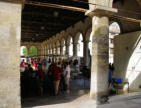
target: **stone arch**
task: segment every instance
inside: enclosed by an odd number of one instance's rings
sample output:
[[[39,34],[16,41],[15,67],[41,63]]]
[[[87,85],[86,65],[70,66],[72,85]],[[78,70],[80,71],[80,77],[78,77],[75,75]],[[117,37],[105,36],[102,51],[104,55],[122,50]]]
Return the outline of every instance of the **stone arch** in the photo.
[[[81,34],[83,33],[79,34],[78,42],[77,47],[78,52],[77,50],[78,54],[76,54],[80,57],[83,57],[84,44],[83,42],[84,38],[83,40],[83,34]]]
[[[52,54],[52,47],[50,43],[48,44],[49,48],[49,54]]]
[[[84,40],[87,41],[92,41],[90,39],[91,31],[92,33],[92,28],[89,28],[86,33],[85,38]]]
[[[67,36],[72,36],[73,38],[74,28],[73,30],[72,26],[66,29],[66,39],[69,38]]]
[[[135,13],[140,13],[140,7],[137,1],[138,0],[123,0],[123,4],[121,1],[122,0],[120,0],[116,2],[113,2],[113,7],[119,9],[119,13],[118,11],[117,15],[122,16],[129,16],[131,17],[129,12],[133,12],[135,14],[132,14],[132,18],[133,17],[136,19],[140,19],[140,15]],[[124,33],[126,33],[130,31],[135,31],[140,29],[140,24],[138,23],[132,22],[134,21],[120,20],[120,18],[117,22],[119,23],[122,30],[121,32]],[[128,10],[128,12],[124,11],[120,11],[123,10]],[[132,3],[132,7],[131,5]]]
[[[57,47],[60,46],[60,41],[58,40],[57,39],[56,44]]]
[[[118,22],[112,22],[109,26],[109,62],[112,63],[114,62],[114,36],[119,35],[121,33],[120,24],[119,26]]]
[[[84,23],[81,21],[77,22],[74,26],[74,31],[80,31],[82,34],[84,30]]]
[[[75,43],[78,43],[79,38],[81,34],[82,34],[82,38],[83,38],[83,34],[80,32],[77,32],[73,39],[74,44]]]
[[[66,37],[66,41],[69,45],[70,43],[70,41],[72,37],[71,35],[68,35],[67,39]]]
[[[56,53],[55,52],[55,44],[53,40],[51,44],[52,54]]]
[[[66,45],[65,44],[65,38],[63,36],[60,40],[61,47],[62,46]]]
[[[63,50],[63,54],[65,54],[65,42],[66,42],[64,37],[62,37],[60,41],[60,44],[63,49],[61,50]]]
[[[73,37],[70,36],[69,43],[69,56],[73,56]]]
[[[41,54],[43,57],[44,53],[44,44],[42,42],[41,47]]]
[[[60,41],[58,39],[56,42],[56,46],[57,54],[60,54]]]
[[[121,26],[119,21],[112,21],[114,20],[110,21],[109,28],[109,32],[112,32],[110,30],[110,26],[115,23],[115,24],[119,29],[120,30],[119,33],[119,35],[122,31]]]

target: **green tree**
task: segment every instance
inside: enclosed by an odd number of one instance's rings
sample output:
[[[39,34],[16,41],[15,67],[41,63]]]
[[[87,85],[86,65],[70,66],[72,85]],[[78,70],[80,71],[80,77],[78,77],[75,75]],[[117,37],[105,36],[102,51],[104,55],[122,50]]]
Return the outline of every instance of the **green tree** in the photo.
[[[27,56],[27,48],[23,48],[23,52],[24,56]]]
[[[35,46],[31,46],[30,51],[30,56],[32,57],[37,55],[37,48]]]

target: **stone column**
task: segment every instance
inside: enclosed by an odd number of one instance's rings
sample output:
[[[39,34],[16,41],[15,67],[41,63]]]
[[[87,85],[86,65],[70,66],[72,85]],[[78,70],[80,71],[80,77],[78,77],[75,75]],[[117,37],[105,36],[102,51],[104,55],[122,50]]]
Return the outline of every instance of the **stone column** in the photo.
[[[60,55],[63,55],[63,46],[61,44],[60,49]]]
[[[89,55],[88,52],[89,54],[88,49],[89,45],[89,41],[84,41],[84,45],[83,43],[84,47],[82,48],[84,48],[83,52],[84,56],[84,66],[88,66],[89,59]]]
[[[45,54],[47,58],[47,45],[45,48]]]
[[[46,47],[45,44],[43,48],[44,50],[44,57],[45,59],[46,51]]]
[[[51,47],[49,50],[49,54],[51,55],[52,54]]]
[[[28,45],[26,46],[27,50],[27,55],[29,58],[30,54],[30,46]]]
[[[20,95],[20,50],[21,32],[21,15],[22,5],[19,3],[15,4],[15,3],[0,1],[0,41],[1,39],[0,46],[1,46],[0,49],[0,108],[21,108]]]
[[[48,47],[46,50],[46,54],[48,55],[49,54],[48,51]]]
[[[107,94],[108,88],[108,62],[109,46],[109,42],[108,38],[109,30],[109,21],[108,17],[104,16],[100,17],[96,16],[92,16],[92,31],[93,35],[92,46],[92,58],[91,75],[91,81],[90,92],[90,96],[93,100],[95,97],[96,101],[100,96],[101,95]]]
[[[43,49],[41,45],[40,50],[41,52],[40,53],[41,58],[43,54]]]
[[[52,56],[54,53],[54,48],[52,48]]]
[[[46,55],[46,45],[44,45],[44,58]]]
[[[68,42],[66,45],[66,55],[69,55],[69,48],[70,44]]]
[[[42,44],[42,60],[44,57],[44,46]]]
[[[58,47],[58,55],[60,55],[60,47]]]
[[[78,48],[78,43],[73,43],[73,56],[76,57],[78,53],[78,50],[77,52]]]
[[[58,47],[56,47],[56,55],[58,55]]]
[[[109,21],[108,14],[110,14],[110,15],[115,12],[117,12],[117,10],[109,7],[99,6],[95,6],[94,9],[90,9],[90,10],[86,12],[86,16],[87,15],[92,17],[92,33],[93,37],[92,44],[92,57],[91,74],[91,81],[90,92],[90,96],[93,100],[95,98],[97,100],[103,95],[107,94],[108,90],[108,80],[109,62]],[[96,102],[100,102],[98,101],[96,101]]]
[[[52,53],[51,48],[49,48],[49,53],[51,56]]]
[[[109,41],[108,37],[109,31],[109,21],[108,17],[105,16],[101,17],[94,16],[92,19],[92,30],[93,34],[92,47],[92,58],[91,75],[91,84],[90,97],[93,98],[95,94],[95,96],[97,96],[102,95],[107,93],[108,89],[108,67],[109,59],[108,61],[109,47]]]
[[[40,57],[41,53],[41,47],[40,46],[36,46],[37,48],[37,56]]]

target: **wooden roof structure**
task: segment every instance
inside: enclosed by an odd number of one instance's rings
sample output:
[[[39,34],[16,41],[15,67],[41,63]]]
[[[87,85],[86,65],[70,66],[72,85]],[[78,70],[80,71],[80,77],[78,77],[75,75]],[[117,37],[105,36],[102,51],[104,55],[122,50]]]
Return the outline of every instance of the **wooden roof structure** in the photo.
[[[77,22],[81,20],[84,20],[85,18],[86,17],[84,12],[75,11],[63,8],[57,8],[58,4],[60,6],[66,6],[70,7],[79,8],[85,11],[85,9],[88,9],[88,5],[87,0],[80,0],[85,2],[78,2],[75,0],[26,0],[23,11],[22,12],[22,41],[26,41],[41,42],[49,38],[57,33],[62,31],[63,30],[64,30],[70,26],[74,25]]]

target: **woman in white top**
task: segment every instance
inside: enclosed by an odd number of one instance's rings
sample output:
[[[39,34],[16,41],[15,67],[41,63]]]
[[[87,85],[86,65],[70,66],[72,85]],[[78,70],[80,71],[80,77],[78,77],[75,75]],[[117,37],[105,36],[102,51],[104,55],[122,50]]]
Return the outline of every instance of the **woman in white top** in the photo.
[[[70,67],[68,61],[66,64],[66,68],[64,72],[65,80],[67,92],[68,94],[69,92],[70,85],[69,87],[70,83]]]

